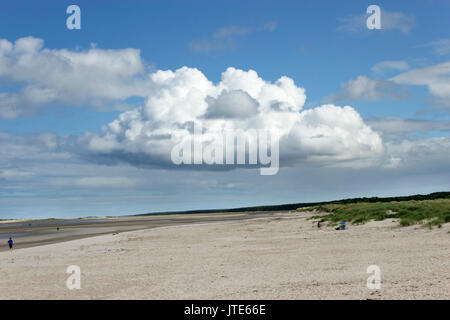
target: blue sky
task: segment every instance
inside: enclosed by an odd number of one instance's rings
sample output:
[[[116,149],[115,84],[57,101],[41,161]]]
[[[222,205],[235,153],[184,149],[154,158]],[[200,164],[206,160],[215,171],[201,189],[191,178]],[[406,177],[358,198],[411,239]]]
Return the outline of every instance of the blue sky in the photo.
[[[225,207],[322,200],[354,196],[391,195],[448,190],[450,113],[450,74],[448,67],[450,52],[450,1],[429,1],[245,1],[16,1],[0,4],[0,38],[13,44],[19,39],[29,37],[43,41],[37,52],[45,63],[47,49],[60,58],[66,49],[74,57],[80,53],[119,54],[99,69],[106,71],[97,78],[95,73],[80,83],[78,74],[74,77],[72,89],[46,81],[44,72],[39,79],[30,74],[36,66],[15,65],[2,74],[0,62],[0,112],[0,141],[4,144],[0,169],[0,218],[133,214],[154,211]],[[102,127],[119,118],[123,112],[142,107],[152,109],[148,99],[163,92],[145,79],[159,70],[177,70],[185,66],[197,69],[218,88],[228,67],[243,71],[254,70],[266,83],[274,83],[282,76],[292,79],[297,87],[305,89],[306,100],[295,113],[307,110],[319,114],[319,107],[328,103],[340,108],[349,104],[362,119],[345,137],[352,136],[363,145],[361,150],[351,144],[346,158],[352,158],[345,167],[314,160],[317,147],[301,150],[307,160],[289,161],[275,177],[262,177],[254,170],[239,168],[227,171],[175,169],[159,161],[160,155],[142,162],[141,145],[124,144],[106,154],[97,154],[83,145],[87,132],[106,140]],[[137,71],[128,77],[115,72],[108,73],[123,50],[138,49],[138,55],[131,54]],[[381,6],[383,30],[369,30],[365,27],[366,9],[371,3]],[[67,30],[65,8],[76,3],[81,9],[81,30]],[[336,111],[336,128],[328,117],[319,119],[314,125],[339,135],[348,128],[339,122],[348,115]],[[362,154],[363,146],[373,146],[375,139],[362,134],[367,125],[380,137],[383,155]],[[113,92],[90,93],[83,86],[94,87],[99,81],[112,84]],[[43,102],[35,95],[26,97],[26,91],[37,89],[57,95]],[[64,77],[64,71],[49,68],[53,78]],[[366,156],[365,167],[351,161]],[[350,145],[339,136],[332,136],[343,144],[342,151]],[[28,152],[37,152],[40,156],[31,161]],[[132,82],[143,86],[134,92]],[[11,52],[1,57],[6,59],[17,53]],[[250,94],[262,106],[262,101]],[[65,97],[68,89],[72,98]],[[314,124],[302,124],[309,128]]]
[[[298,1],[286,1],[279,3],[272,1],[229,1],[225,2],[197,1],[134,1],[130,4],[119,1],[77,1],[82,10],[82,30],[73,31],[65,28],[65,10],[71,1],[16,1],[8,4],[0,13],[0,28],[2,37],[12,40],[30,35],[44,39],[47,48],[88,49],[92,43],[104,49],[139,48],[143,59],[154,69],[175,69],[185,65],[198,68],[212,81],[219,81],[221,72],[230,66],[243,69],[255,69],[264,79],[275,80],[282,75],[292,77],[308,90],[308,101],[318,104],[331,92],[339,91],[341,83],[362,74],[370,74],[370,70],[377,62],[389,60],[417,60],[418,65],[426,58],[428,64],[444,61],[446,57],[431,56],[429,42],[446,37],[450,26],[446,13],[450,10],[450,3],[446,1],[399,1],[377,2],[382,8],[414,16],[414,22],[408,35],[398,30],[379,32],[368,31],[357,33],[337,31],[341,24],[340,19],[363,13],[371,2],[351,1],[340,3],[329,1],[302,2]],[[243,28],[260,28],[272,21],[277,25],[273,32],[257,32],[235,37],[233,46],[207,53],[194,52],[189,45],[192,41],[208,39],[220,28],[236,26]],[[417,117],[416,112],[427,104],[425,92],[415,89],[413,100],[392,103],[388,101],[375,105],[362,101],[357,108],[363,117],[382,115],[409,117]],[[72,110],[68,122],[75,121],[84,117],[85,110]],[[6,128],[17,127],[21,131],[33,129],[28,120],[25,125],[5,123]],[[99,127],[95,121],[83,121],[84,129],[95,130]],[[42,122],[52,127],[48,114],[42,114]],[[115,114],[104,114],[106,122],[113,118]],[[428,113],[420,116],[430,118],[437,115]],[[43,125],[35,124],[37,130],[41,130]],[[80,133],[80,128],[69,132]],[[447,118],[448,114],[438,114]]]

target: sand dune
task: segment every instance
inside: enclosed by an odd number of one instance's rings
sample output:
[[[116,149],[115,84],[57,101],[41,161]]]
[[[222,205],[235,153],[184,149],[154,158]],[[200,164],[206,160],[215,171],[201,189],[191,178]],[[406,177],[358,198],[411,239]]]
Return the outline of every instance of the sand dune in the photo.
[[[204,223],[163,227],[87,238],[0,253],[0,299],[7,299],[450,299],[450,223],[439,229],[428,230],[420,226],[401,228],[393,221],[373,222],[359,226],[351,226],[347,231],[337,231],[332,228],[317,229],[312,220],[307,220],[308,214],[290,213],[279,213],[272,216],[239,221]],[[70,265],[78,265],[81,269],[81,290],[69,290],[66,286],[66,268]],[[381,268],[381,290],[369,290],[366,286],[367,277],[366,268],[374,263]]]

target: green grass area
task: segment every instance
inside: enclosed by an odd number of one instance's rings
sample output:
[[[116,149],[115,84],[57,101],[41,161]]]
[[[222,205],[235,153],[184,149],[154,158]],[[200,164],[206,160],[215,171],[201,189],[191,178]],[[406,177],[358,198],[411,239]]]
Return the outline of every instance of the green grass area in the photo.
[[[450,222],[450,199],[423,200],[399,201],[385,202],[362,202],[343,204],[339,204],[333,203],[315,206],[298,208],[297,211],[302,212],[316,210],[330,213],[328,215],[314,216],[313,219],[322,219],[322,221],[327,221],[332,225],[345,221],[354,224],[362,224],[372,220],[380,221],[389,218],[396,218],[400,219],[400,226],[407,226],[421,223],[431,228],[434,226],[442,227],[442,224]]]

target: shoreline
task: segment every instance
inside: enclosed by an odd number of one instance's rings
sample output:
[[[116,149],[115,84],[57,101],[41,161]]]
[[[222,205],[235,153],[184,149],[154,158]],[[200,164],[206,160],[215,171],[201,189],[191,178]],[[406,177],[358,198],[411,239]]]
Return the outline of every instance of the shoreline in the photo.
[[[17,220],[0,225],[0,240],[5,242],[0,244],[0,252],[9,250],[6,244],[7,239],[12,236],[15,243],[15,250],[19,249],[75,240],[109,234],[117,234],[122,232],[151,229],[166,226],[227,221],[254,219],[261,216],[269,216],[275,212],[253,212],[249,213],[230,213],[196,214],[164,215],[152,216],[132,216],[100,218],[55,219],[23,220]],[[57,227],[61,228],[57,231]]]

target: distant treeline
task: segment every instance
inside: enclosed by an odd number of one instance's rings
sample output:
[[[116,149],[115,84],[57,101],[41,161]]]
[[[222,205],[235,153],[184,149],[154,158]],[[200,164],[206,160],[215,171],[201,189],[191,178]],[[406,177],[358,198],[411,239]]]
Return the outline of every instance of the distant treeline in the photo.
[[[410,196],[388,197],[383,198],[375,197],[366,198],[368,197],[338,200],[322,202],[298,203],[278,205],[272,205],[249,207],[245,207],[229,209],[221,209],[199,210],[180,211],[162,212],[139,214],[135,216],[178,214],[186,214],[219,213],[247,212],[268,211],[286,211],[295,210],[299,208],[329,204],[346,204],[364,202],[372,203],[375,202],[408,201],[415,200],[423,200],[446,199],[450,199],[450,192],[436,192],[426,195],[414,195]]]

